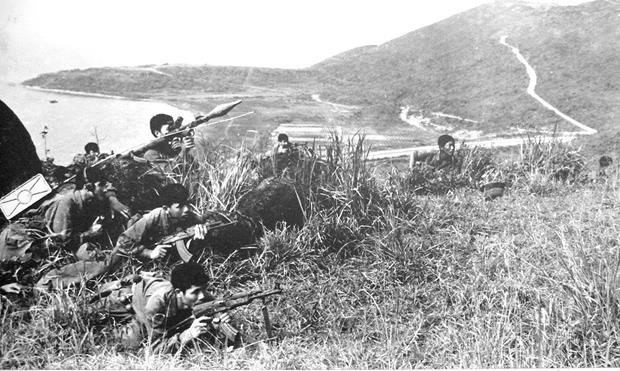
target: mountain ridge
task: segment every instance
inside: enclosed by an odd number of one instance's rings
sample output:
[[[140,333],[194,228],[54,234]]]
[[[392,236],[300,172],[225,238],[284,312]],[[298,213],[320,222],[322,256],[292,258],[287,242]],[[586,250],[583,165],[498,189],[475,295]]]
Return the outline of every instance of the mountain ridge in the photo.
[[[441,112],[466,118],[478,123],[450,123],[455,129],[480,130],[484,132],[504,132],[527,127],[543,130],[567,130],[567,123],[539,104],[526,93],[528,78],[524,67],[507,47],[500,44],[500,37],[506,36],[509,43],[517,47],[536,71],[538,76],[537,92],[568,115],[590,120],[605,135],[619,132],[614,123],[620,115],[620,109],[613,103],[620,100],[620,78],[615,71],[620,71],[620,48],[615,41],[620,38],[620,29],[616,26],[620,9],[620,1],[598,0],[574,6],[532,6],[522,1],[497,1],[479,6],[376,46],[368,45],[345,51],[304,69],[286,69],[220,66],[157,66],[157,72],[95,69],[64,71],[39,76],[23,83],[42,87],[70,89],[78,86],[92,92],[112,94],[121,91],[132,97],[164,97],[172,95],[177,99],[196,92],[252,94],[263,97],[269,92],[305,102],[311,94],[320,94],[323,99],[338,103],[360,106],[360,113],[349,120],[348,124],[370,125],[380,129],[401,130],[410,129],[397,117],[402,106],[423,112]],[[414,131],[412,135],[428,135]]]

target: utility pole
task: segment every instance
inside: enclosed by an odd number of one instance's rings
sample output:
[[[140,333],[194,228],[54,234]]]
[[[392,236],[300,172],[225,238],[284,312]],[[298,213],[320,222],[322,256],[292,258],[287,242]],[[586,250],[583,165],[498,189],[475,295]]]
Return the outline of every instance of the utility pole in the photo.
[[[48,153],[46,137],[49,131],[49,130],[46,124],[43,129],[40,133],[44,141],[44,151],[45,161],[49,160],[48,159]]]

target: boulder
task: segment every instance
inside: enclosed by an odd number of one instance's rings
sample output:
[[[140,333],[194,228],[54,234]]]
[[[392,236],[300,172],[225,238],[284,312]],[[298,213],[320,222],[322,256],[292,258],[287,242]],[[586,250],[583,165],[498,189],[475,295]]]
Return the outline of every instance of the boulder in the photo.
[[[243,215],[250,218],[255,221],[261,223],[269,230],[274,230],[276,226],[279,222],[284,222],[288,225],[301,227],[304,222],[304,216],[302,207],[293,182],[285,178],[280,178],[272,177],[264,180],[254,189],[243,196],[238,202],[237,211]]]
[[[214,212],[208,212],[205,216],[206,222],[212,225],[205,239],[201,241],[198,240],[192,241],[188,250],[192,255],[196,256],[200,255],[200,251],[209,251],[213,254],[223,256],[227,256],[238,250],[247,248],[250,253],[253,245],[256,241],[257,236],[261,236],[262,228],[249,218],[237,213],[232,213],[225,214]]]
[[[29,133],[15,114],[5,103],[0,100],[0,197],[4,196],[12,190],[26,181],[38,173],[42,172],[41,162],[37,155],[36,150]],[[0,214],[0,226],[6,222],[3,215]]]
[[[4,196],[13,189],[26,181],[36,174],[42,172],[41,163],[30,135],[16,115],[4,102],[0,101],[0,196]]]

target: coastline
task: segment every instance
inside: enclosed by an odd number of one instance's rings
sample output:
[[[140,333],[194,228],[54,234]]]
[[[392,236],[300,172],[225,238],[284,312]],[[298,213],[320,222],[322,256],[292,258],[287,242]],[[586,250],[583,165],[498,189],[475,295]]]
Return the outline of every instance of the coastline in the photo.
[[[114,150],[115,152],[136,146],[151,139],[152,135],[147,125],[152,116],[159,113],[167,113],[173,116],[182,116],[188,123],[196,118],[192,109],[184,109],[181,104],[150,99],[132,99],[124,97],[118,97],[114,94],[94,94],[56,89],[48,89],[16,83],[0,83],[0,94],[3,100],[19,118],[36,146],[39,157],[44,158],[45,147],[49,150],[48,155],[55,158],[55,163],[65,165],[71,163],[74,154],[80,151],[86,141],[99,142],[100,148],[107,151]],[[47,126],[50,133],[43,138],[40,131]]]
[[[149,99],[128,98],[127,97],[95,93],[77,91],[60,89],[45,88],[37,86],[31,86],[22,84],[18,84],[28,89],[45,92],[62,94],[89,97],[97,98],[114,99],[121,100],[144,101],[153,101]]]
[[[178,106],[172,102],[165,100],[149,98],[139,98],[104,94],[69,90],[61,89],[45,88],[38,86],[30,86],[19,83],[18,85],[27,89],[41,92],[75,96],[81,97],[92,98],[108,99],[128,101],[152,103],[159,103],[168,105],[180,111],[186,112],[194,117],[194,113],[186,108]]]

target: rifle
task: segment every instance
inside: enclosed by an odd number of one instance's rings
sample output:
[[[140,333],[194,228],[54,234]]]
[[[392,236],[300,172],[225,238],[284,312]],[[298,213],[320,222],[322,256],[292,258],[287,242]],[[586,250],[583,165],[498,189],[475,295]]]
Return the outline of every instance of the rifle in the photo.
[[[184,230],[171,235],[165,237],[158,241],[155,245],[174,245],[179,256],[184,262],[189,262],[193,257],[193,255],[187,248],[185,241],[189,239],[194,237],[195,233],[195,225]],[[221,222],[207,223],[203,224],[208,228],[208,232],[217,229],[236,224],[238,221],[232,221],[227,223]]]
[[[219,313],[223,313],[235,308],[247,305],[256,300],[261,299],[263,303],[262,313],[264,317],[266,332],[269,339],[272,339],[272,328],[267,306],[266,299],[270,296],[283,293],[278,283],[273,289],[268,291],[256,290],[246,291],[224,297],[225,298],[195,304],[192,310],[192,316],[178,323],[171,331],[174,333],[179,332],[189,327],[194,319],[204,316],[213,317]],[[231,341],[239,331],[227,323],[219,325],[222,331]]]

